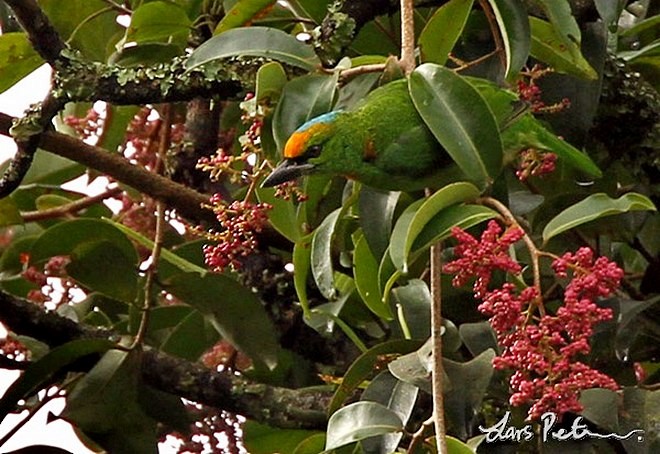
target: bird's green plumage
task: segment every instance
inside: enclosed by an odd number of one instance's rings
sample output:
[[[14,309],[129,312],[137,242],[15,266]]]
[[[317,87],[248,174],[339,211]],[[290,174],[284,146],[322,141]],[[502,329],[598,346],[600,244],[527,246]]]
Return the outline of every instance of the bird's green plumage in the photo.
[[[339,174],[377,188],[392,190],[417,190],[431,185],[438,170],[452,162],[425,125],[415,108],[409,95],[406,79],[387,84],[373,91],[351,111],[335,113],[320,127],[311,128],[308,122],[297,131],[300,135],[294,146],[287,145],[288,160],[300,164],[305,163],[308,167],[299,174],[312,173]],[[291,177],[299,176],[293,171]]]

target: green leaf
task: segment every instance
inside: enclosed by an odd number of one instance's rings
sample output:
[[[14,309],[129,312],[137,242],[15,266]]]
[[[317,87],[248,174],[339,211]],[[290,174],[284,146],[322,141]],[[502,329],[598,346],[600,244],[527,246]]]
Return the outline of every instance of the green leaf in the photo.
[[[300,442],[296,447],[292,453],[293,454],[317,454],[323,451],[324,449],[326,437],[325,433],[321,433],[319,434],[313,435]]]
[[[445,393],[445,409],[448,421],[451,426],[456,428],[456,435],[464,440],[473,426],[471,419],[477,414],[490,383],[493,371],[492,361],[497,354],[490,348],[468,362],[461,363],[443,358],[443,366],[453,388]]]
[[[458,439],[450,436],[446,436],[447,452],[449,454],[475,454],[476,451],[470,447],[470,446]]]
[[[584,172],[593,177],[601,177],[602,173],[590,157],[545,128],[540,121],[529,114],[527,114],[509,126],[502,136],[507,156],[513,156],[523,149],[529,147],[535,147],[539,149],[553,152],[562,160],[572,167]]]
[[[262,363],[270,369],[274,368],[276,364],[279,345],[274,327],[257,295],[233,280],[225,276],[211,273],[202,276],[190,273],[183,273],[172,277],[164,283],[167,290],[204,314],[221,336],[254,360]],[[253,333],[260,333],[256,337]]]
[[[379,403],[365,401],[354,403],[340,409],[331,416],[328,422],[325,450],[334,449],[345,445],[376,436],[403,431],[403,424],[398,414]]]
[[[335,230],[342,208],[338,208],[327,216],[318,228],[314,232],[311,245],[311,266],[312,274],[319,290],[324,297],[330,300],[334,299],[337,294],[334,283],[334,269],[332,261],[332,246]]]
[[[360,218],[360,225],[364,233],[365,238],[370,249],[376,259],[381,259],[388,246],[392,228],[392,221],[397,204],[401,194],[400,192],[386,192],[374,189],[368,186],[363,186],[360,190],[358,202],[358,207]]]
[[[123,29],[116,21],[117,12],[103,0],[38,0],[39,5],[46,14],[62,38],[75,49],[79,49],[86,57],[98,61],[105,62],[107,57],[113,50],[114,45],[121,35]]]
[[[389,252],[395,267],[404,273],[408,273],[408,256],[417,237],[431,219],[441,211],[449,206],[478,197],[480,192],[473,184],[465,182],[458,182],[446,186],[436,192],[429,198],[420,200],[410,205],[398,219],[392,232]]]
[[[137,254],[135,248],[126,235],[109,223],[101,220],[91,219],[78,219],[59,223],[43,232],[33,245],[31,252],[31,261],[38,262],[57,255],[70,255],[78,245],[85,243],[91,243],[101,241],[106,241],[110,242],[133,263],[133,266],[137,266]]]
[[[290,241],[295,243],[300,240],[301,234],[301,228],[298,223],[296,217],[296,207],[293,199],[285,200],[280,197],[275,197],[275,188],[257,188],[256,193],[260,202],[270,204],[273,208],[268,211],[268,218],[271,225],[281,234]]]
[[[393,411],[398,415],[404,425],[408,423],[416,402],[418,393],[418,388],[408,383],[398,380],[388,371],[383,371],[374,379],[364,391],[360,399],[362,401],[373,401],[381,404]],[[362,445],[366,452],[384,452],[389,453],[395,451],[404,433],[396,432],[365,440],[363,440]]]
[[[547,223],[543,231],[543,240],[546,242],[553,237],[573,228],[602,217],[634,211],[647,210],[656,211],[656,207],[647,197],[637,193],[628,193],[623,195],[617,199],[613,199],[603,193],[600,193],[592,195],[564,210]]]
[[[530,17],[531,35],[532,39],[530,52],[533,57],[551,66],[558,72],[572,75],[586,79],[595,80],[598,76],[596,72],[586,60],[582,54],[578,44],[572,41],[566,42],[562,36],[558,34],[556,30],[550,23],[534,17]]]
[[[149,418],[139,403],[140,356],[138,351],[111,350],[78,382],[67,398],[67,404],[60,417],[75,425],[96,443],[109,452],[141,452],[148,453],[157,451],[156,420]]]
[[[379,362],[381,356],[394,353],[405,354],[416,350],[420,345],[420,341],[402,340],[392,340],[376,345],[358,357],[351,365],[345,374],[328,407],[328,414],[331,414],[338,410],[344,401],[351,396],[355,389],[372,376],[376,366]]]
[[[581,42],[581,34],[579,26],[572,14],[571,10],[571,6],[568,0],[539,0],[539,4],[557,33],[561,35],[565,43],[573,43],[579,46]]]
[[[22,183],[23,186],[36,183],[43,184],[59,185],[79,176],[85,172],[86,168],[78,163],[51,153],[39,149],[36,154],[32,164]]]
[[[275,103],[279,99],[285,84],[287,83],[287,78],[286,73],[282,65],[277,62],[272,62],[264,64],[260,67],[257,73],[255,96],[257,103],[267,101]]]
[[[76,246],[70,253],[71,261],[66,268],[69,275],[84,286],[118,300],[128,303],[133,303],[137,295],[138,285],[137,263],[134,257],[127,256],[116,244],[110,241],[102,240],[98,241],[87,241]]]
[[[238,0],[231,9],[227,11],[222,19],[218,24],[214,31],[214,35],[220,34],[228,30],[246,25],[256,16],[262,11],[274,4],[276,0]]]
[[[421,389],[430,394],[432,393],[432,387],[431,382],[433,363],[433,356],[431,340],[430,337],[418,350],[405,355],[401,356],[388,364],[388,369],[394,376],[400,380],[411,384]],[[445,392],[453,387],[448,380],[444,380],[444,388]]]
[[[386,320],[391,320],[394,318],[389,306],[384,303],[381,294],[378,279],[378,263],[374,257],[367,243],[366,235],[360,235],[355,246],[353,262],[355,283],[359,294],[366,306],[375,314],[379,317]]]
[[[397,303],[401,305],[401,310],[412,339],[417,339],[426,340],[430,335],[430,310],[432,301],[429,289],[425,282],[419,279],[412,279],[404,286],[400,286],[392,291],[394,299]]]
[[[111,152],[116,152],[119,146],[123,144],[125,138],[127,125],[139,111],[139,107],[135,106],[117,106],[106,104],[107,116],[104,122],[103,133],[99,138],[98,146],[106,149]]]
[[[0,93],[5,91],[43,64],[43,61],[31,45],[25,33],[14,32],[0,35]]]
[[[19,224],[23,224],[23,219],[17,206],[12,197],[6,197],[0,200],[0,226],[2,227],[14,225]]]
[[[113,348],[115,344],[105,339],[82,339],[69,342],[54,348],[37,361],[30,364],[25,371],[8,389],[0,400],[0,414],[5,415],[14,410],[16,403],[21,399],[26,398],[38,391],[43,386],[50,384],[52,378],[57,372],[78,359],[96,353],[101,353]]]
[[[523,3],[517,0],[488,0],[496,19],[503,42],[506,59],[505,77],[508,79],[516,76],[518,72],[525,64],[528,58],[531,46],[531,36],[529,21],[527,12]]]
[[[433,15],[426,24],[419,37],[419,42],[421,58],[422,62],[429,62],[444,65],[448,58],[448,56],[461,35],[473,6],[474,0],[450,0],[435,11]]]
[[[292,261],[294,268],[294,284],[298,298],[302,308],[304,318],[309,320],[310,314],[309,302],[307,295],[307,282],[309,275],[311,263],[311,249],[312,233],[302,238],[294,245]]]
[[[274,449],[281,453],[292,453],[302,442],[310,437],[321,434],[319,432],[306,430],[298,430],[275,428],[252,421],[247,421],[243,426],[243,435],[242,439],[246,449],[250,454],[272,454]]]
[[[203,277],[210,271],[197,265],[166,249],[161,249],[161,259],[175,266],[181,271],[188,273],[196,273]],[[141,245],[151,250],[154,244],[153,241],[147,238],[141,234],[122,224],[116,222],[109,219],[103,221],[113,226]]]
[[[191,70],[211,61],[240,56],[247,56],[262,57],[274,60],[309,71],[313,70],[319,61],[311,46],[304,44],[293,36],[277,29],[265,27],[248,27],[230,30],[215,36],[203,44],[192,53],[186,63],[186,67]]]
[[[191,24],[186,12],[183,8],[171,2],[159,1],[145,3],[138,7],[133,13],[131,18],[131,22],[126,32],[126,36],[125,40],[128,42],[145,43],[165,43],[178,45],[182,49],[186,47]]]
[[[496,336],[489,322],[483,321],[484,322],[466,323],[461,324],[459,328],[459,333],[462,340],[466,347],[474,357],[489,349],[493,349],[493,351],[497,351],[498,347]]]
[[[481,187],[490,184],[499,173],[502,165],[502,145],[498,126],[494,116],[486,102],[479,93],[467,80],[448,69],[432,64],[424,64],[415,69],[410,77],[409,84],[410,93],[415,106],[423,119],[436,138],[464,173]]]
[[[331,110],[336,95],[337,79],[338,73],[332,76],[309,75],[296,78],[287,83],[284,87],[281,98],[275,110],[272,126],[274,139],[279,150],[283,150],[285,143],[293,132],[306,121]]]
[[[218,339],[218,335],[216,331],[212,329],[207,329],[203,315],[198,310],[191,310],[189,314],[179,322],[165,338],[160,346],[160,351],[192,361],[197,361],[203,353],[216,343]]]
[[[71,202],[69,198],[56,194],[44,194],[37,197],[35,201],[36,208],[40,211],[55,208],[59,206],[65,205]]]
[[[480,223],[498,216],[497,212],[481,205],[470,205],[461,204],[448,207],[442,210],[435,215],[427,222],[422,230],[417,236],[411,248],[411,257],[415,258],[436,243],[450,236],[452,228],[456,226],[465,229],[469,228]]]

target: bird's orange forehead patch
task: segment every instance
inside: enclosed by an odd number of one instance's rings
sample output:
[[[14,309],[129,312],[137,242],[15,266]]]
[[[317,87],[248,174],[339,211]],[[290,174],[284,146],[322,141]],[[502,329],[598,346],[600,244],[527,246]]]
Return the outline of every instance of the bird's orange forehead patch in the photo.
[[[301,130],[296,131],[290,136],[285,145],[284,152],[283,151],[284,158],[288,158],[288,159],[300,157],[304,152],[309,139],[316,133],[327,128],[327,125],[320,123],[316,123],[301,131]]]

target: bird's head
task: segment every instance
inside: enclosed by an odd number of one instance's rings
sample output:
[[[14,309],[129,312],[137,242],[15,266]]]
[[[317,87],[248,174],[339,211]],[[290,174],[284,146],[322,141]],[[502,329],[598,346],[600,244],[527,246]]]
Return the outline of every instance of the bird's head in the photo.
[[[283,153],[284,159],[262,183],[262,187],[272,187],[297,178],[317,171],[320,163],[319,158],[325,144],[335,133],[334,123],[339,112],[333,111],[314,118],[308,121],[301,126],[290,136],[285,145]]]

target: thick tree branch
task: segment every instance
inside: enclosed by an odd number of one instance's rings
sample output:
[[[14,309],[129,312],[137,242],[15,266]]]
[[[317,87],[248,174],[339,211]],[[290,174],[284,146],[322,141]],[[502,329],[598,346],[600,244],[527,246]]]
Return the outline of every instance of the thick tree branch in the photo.
[[[76,138],[52,131],[41,134],[41,147],[45,150],[80,163],[109,176],[155,199],[165,202],[169,207],[174,209],[182,216],[191,220],[203,220],[215,222],[215,218],[212,212],[201,205],[208,202],[209,197],[159,175],[154,174],[132,164],[119,155],[111,153],[101,148],[89,145]],[[0,134],[7,135],[13,118],[5,114],[0,113]]]
[[[236,375],[231,371],[213,371],[201,365],[149,349],[142,357],[142,376],[146,383],[158,389],[200,403],[243,415],[249,418],[283,428],[318,429],[326,426],[326,408],[333,393],[323,389],[295,390],[255,383]],[[0,321],[16,333],[33,337],[53,347],[78,339],[87,338],[109,338],[116,340],[116,333],[103,329],[87,327],[52,312],[47,312],[33,303],[0,292]]]
[[[66,45],[39,6],[35,0],[4,0],[5,3],[11,7],[17,20],[21,26],[26,32],[30,41],[37,52],[42,58],[52,66],[60,57],[61,52],[67,47]]]

